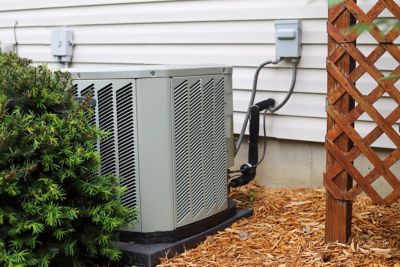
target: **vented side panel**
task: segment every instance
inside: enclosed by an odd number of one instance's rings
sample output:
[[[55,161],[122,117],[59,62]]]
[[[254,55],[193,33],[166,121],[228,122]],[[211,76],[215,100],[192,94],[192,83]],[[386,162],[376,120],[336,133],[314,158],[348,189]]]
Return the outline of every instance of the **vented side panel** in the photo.
[[[226,144],[225,135],[226,137],[225,128],[225,105],[224,78],[220,78],[216,83],[214,91],[215,97],[215,103],[214,107],[215,109],[214,118],[215,124],[214,139],[215,145],[214,149],[215,167],[215,178],[217,183],[216,187],[218,207],[222,206],[226,201],[227,197],[227,173],[225,168],[226,164]]]
[[[95,97],[95,88],[93,83],[91,83],[91,84],[85,87],[81,90],[80,91],[80,96],[82,97],[86,97],[89,93],[93,94],[94,99]],[[96,121],[97,111],[96,105],[93,110],[93,116],[91,117],[89,122],[93,125],[96,125]],[[77,87],[77,94],[79,90]]]
[[[214,178],[215,172],[214,165],[215,167],[215,158],[214,153],[208,154],[207,151],[214,151],[215,143],[215,129],[216,125],[215,120],[215,99],[214,92],[215,86],[213,77],[204,85],[204,137],[204,150],[205,152],[203,156],[204,164],[205,178],[207,182],[205,184],[205,194],[206,208],[208,213],[214,205],[215,206],[217,202],[217,182]]]
[[[192,183],[192,215],[196,217],[204,207],[204,192],[203,157],[204,152],[203,149],[203,139],[204,135],[203,128],[203,98],[201,84],[201,80],[197,80],[194,84],[190,86],[190,110],[189,108],[190,118],[189,124],[190,130],[189,134],[190,140],[190,175]]]
[[[88,92],[89,94],[90,92],[94,94],[95,93],[94,90],[95,90],[94,85],[92,82],[91,84],[87,86],[81,90],[80,91],[80,95],[83,97],[87,96]],[[77,89],[78,91],[78,88]]]
[[[78,81],[74,86],[77,96],[85,96],[91,92],[96,103],[94,110],[94,116],[90,118],[90,122],[108,133],[107,137],[99,141],[97,147],[99,149],[101,160],[100,174],[104,175],[111,174],[116,174],[121,180],[121,185],[127,187],[127,191],[123,195],[121,200],[123,204],[129,207],[137,207],[139,202],[137,198],[138,185],[136,164],[137,162],[136,139],[136,97],[135,93],[134,80],[113,80],[101,81]]]
[[[78,85],[76,84],[74,84],[72,88],[71,93],[74,97],[77,97],[78,95]]]
[[[126,206],[132,208],[137,206],[137,197],[136,193],[137,189],[136,171],[136,147],[135,140],[136,128],[135,124],[136,120],[136,112],[135,92],[132,83],[130,83],[125,86],[117,90],[116,94],[117,112],[118,142],[119,175],[121,181],[121,185],[127,187],[127,190],[122,197],[122,203]]]
[[[189,153],[189,117],[190,119],[189,110],[189,98],[188,81],[184,80],[178,85],[174,89],[173,95],[174,99],[174,106],[175,142],[175,151],[176,165],[175,169],[176,175],[176,181],[177,221],[179,222],[185,218],[191,211],[191,189]]]
[[[117,174],[116,161],[116,146],[115,142],[114,121],[114,115],[113,108],[114,96],[112,88],[112,84],[111,83],[106,86],[100,89],[97,94],[98,96],[98,112],[99,128],[104,131],[108,133],[107,137],[103,138],[100,142],[101,169],[101,175],[113,174]]]
[[[177,227],[182,226],[200,220],[221,210],[227,202],[226,150],[225,127],[225,103],[224,76],[205,76],[200,77],[174,78],[172,83],[173,87],[174,101],[175,156],[176,186]]]
[[[93,95],[93,98],[95,93],[95,88],[93,83],[88,83],[90,84],[79,84],[81,85],[76,84],[75,83],[73,92],[74,96],[86,97],[89,93]],[[95,126],[97,126],[96,121],[96,111],[97,109],[95,105],[93,108],[93,115],[88,112],[86,112],[85,116],[89,119],[89,123]],[[89,179],[99,174],[99,172],[97,171],[93,171],[88,177]],[[93,147],[98,150],[98,144],[97,144]]]

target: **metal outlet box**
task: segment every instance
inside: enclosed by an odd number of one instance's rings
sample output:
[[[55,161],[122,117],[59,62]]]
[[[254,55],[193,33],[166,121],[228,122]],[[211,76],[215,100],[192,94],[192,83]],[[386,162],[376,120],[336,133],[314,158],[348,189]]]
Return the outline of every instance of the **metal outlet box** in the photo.
[[[58,28],[52,31],[51,40],[51,47],[52,55],[56,57],[59,57],[63,60],[61,61],[65,61],[69,62],[70,61],[73,54],[74,37],[72,29],[64,28]]]
[[[300,20],[279,20],[275,22],[275,37],[276,57],[279,58],[297,58],[301,56],[302,25]]]

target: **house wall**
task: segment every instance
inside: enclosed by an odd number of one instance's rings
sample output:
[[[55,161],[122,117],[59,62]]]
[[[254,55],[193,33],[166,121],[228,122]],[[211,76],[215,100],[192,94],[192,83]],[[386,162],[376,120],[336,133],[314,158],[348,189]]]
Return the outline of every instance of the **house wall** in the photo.
[[[267,138],[266,155],[263,162],[257,169],[256,181],[264,185],[272,187],[321,187],[326,164],[326,153],[323,143],[286,140],[271,138]],[[362,175],[366,175],[373,170],[373,165],[362,155],[356,159],[354,163]],[[375,190],[383,197],[389,194],[392,190],[389,184],[385,181],[383,177],[379,177],[372,185]],[[247,160],[247,149],[241,149],[235,160],[235,166],[231,169],[236,170]],[[392,151],[391,149],[373,148],[380,158],[386,158]],[[390,168],[393,173],[400,177],[400,160]],[[263,143],[259,143],[260,156],[263,150]]]
[[[267,116],[267,136],[283,142],[290,140],[300,141],[310,147],[323,142],[326,130],[325,95],[327,77],[325,67],[325,61],[327,53],[327,37],[326,30],[327,0],[194,0],[190,1],[156,0],[76,0],[64,1],[42,0],[2,0],[0,6],[0,42],[5,43],[14,43],[14,26],[17,21],[15,30],[19,55],[33,59],[36,64],[45,63],[54,68],[64,67],[51,56],[50,48],[51,30],[61,26],[67,26],[74,30],[75,45],[72,67],[105,67],[138,64],[205,64],[214,63],[234,66],[233,76],[234,98],[234,126],[236,134],[240,130],[250,95],[253,77],[256,67],[266,60],[274,58],[274,20],[283,19],[301,19],[303,23],[303,54],[299,65],[298,78],[293,96],[286,106],[276,113]],[[290,82],[290,64],[282,63],[262,71],[259,81],[259,91],[255,101],[271,97],[275,98],[278,102],[284,98]],[[387,52],[375,65],[383,70],[392,70],[399,64]],[[376,107],[385,115],[398,106],[389,97],[376,102]],[[368,116],[363,115],[355,126],[364,134],[375,126]],[[367,33],[360,38],[359,43],[363,51],[368,52],[372,50],[376,41]],[[377,85],[369,76],[363,76],[358,83],[367,91],[372,89]],[[375,147],[394,148],[393,143],[385,136],[374,143]],[[368,1],[363,1],[363,8],[368,8]],[[382,17],[391,15],[387,12],[383,12]]]

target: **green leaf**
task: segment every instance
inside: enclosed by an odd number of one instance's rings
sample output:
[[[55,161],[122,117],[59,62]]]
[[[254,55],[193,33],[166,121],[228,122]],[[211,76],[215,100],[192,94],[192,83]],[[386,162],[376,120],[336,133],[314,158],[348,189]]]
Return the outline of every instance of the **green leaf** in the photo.
[[[328,7],[331,8],[337,5],[342,3],[345,0],[328,0]],[[311,4],[318,1],[319,0],[309,0],[310,5]],[[325,1],[327,0],[322,0]]]
[[[52,227],[53,227],[57,226],[61,224],[62,215],[61,208],[52,203],[49,203],[45,208],[46,212],[45,216],[45,220],[46,224]]]
[[[39,259],[38,266],[39,267],[49,267],[50,263],[50,261],[53,257],[52,255],[48,254],[44,255],[46,256],[41,257],[41,259]]]
[[[18,251],[13,253],[12,257],[14,262],[17,263],[24,263],[26,259],[26,258],[28,255],[29,254],[27,250],[21,250],[23,251]]]
[[[345,1],[343,0],[328,0],[328,7],[331,8],[342,3],[343,2]]]
[[[9,183],[5,188],[5,193],[6,191],[8,195],[12,197],[14,197],[21,193],[20,189],[21,190],[17,182],[12,182],[14,183]]]
[[[104,247],[106,248],[102,248],[100,252],[101,254],[102,255],[108,258],[113,261],[119,260],[122,256],[122,253],[118,249],[110,247]]]
[[[74,240],[74,241],[69,240],[64,246],[64,251],[67,256],[71,256],[75,255],[76,247],[76,242],[78,241]]]
[[[374,27],[376,25],[373,23],[359,23],[355,25],[345,29],[345,31],[344,29],[345,34],[351,33],[355,33],[355,34],[359,35],[364,32],[367,31],[368,31]]]
[[[400,74],[391,74],[385,77],[380,79],[381,80],[385,81],[386,80],[395,80],[400,79]]]
[[[54,230],[53,234],[56,238],[57,240],[61,240],[65,238],[75,231],[75,230],[71,228],[70,229],[60,228],[59,228]]]
[[[97,238],[97,241],[100,246],[107,246],[110,240],[110,235],[103,234],[101,235]]]
[[[32,221],[28,221],[24,223],[26,228],[31,230],[33,234],[38,234],[43,232],[45,228],[43,224]]]

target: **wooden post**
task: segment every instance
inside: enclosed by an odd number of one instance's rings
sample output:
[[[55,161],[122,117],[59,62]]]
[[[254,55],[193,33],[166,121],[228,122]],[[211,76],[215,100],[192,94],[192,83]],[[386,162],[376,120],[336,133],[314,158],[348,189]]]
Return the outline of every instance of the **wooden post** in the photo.
[[[327,242],[333,242],[338,241],[346,244],[351,234],[352,201],[342,200],[335,199],[329,191],[327,191],[326,206],[325,240]],[[343,30],[355,24],[355,20],[351,13],[346,10],[334,21],[334,25],[338,30]],[[350,110],[354,108],[354,101],[346,92],[335,104],[336,110],[341,114],[347,114]],[[344,192],[352,188],[352,180],[349,176],[346,171],[343,171],[338,174],[334,180],[334,182],[338,188]],[[349,55],[344,54],[335,65],[340,68],[345,75],[347,75],[353,71],[355,67],[355,62]],[[333,142],[344,152],[349,151],[353,145],[351,141],[344,133]],[[328,80],[327,93],[329,95],[340,86],[336,80],[328,73]],[[339,45],[330,35],[328,38],[328,55],[334,52]],[[327,153],[327,169],[330,169],[336,162],[335,158],[329,153]],[[327,123],[328,131],[335,126],[334,120],[328,116]],[[332,16],[331,11],[328,16]]]

